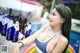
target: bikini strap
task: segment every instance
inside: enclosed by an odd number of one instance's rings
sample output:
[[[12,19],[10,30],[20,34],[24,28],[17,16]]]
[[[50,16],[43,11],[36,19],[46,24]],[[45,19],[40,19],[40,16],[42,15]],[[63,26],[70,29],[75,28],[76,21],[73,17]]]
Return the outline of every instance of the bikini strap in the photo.
[[[53,35],[48,41],[49,41],[56,38],[58,35],[62,33],[62,31],[59,31]]]

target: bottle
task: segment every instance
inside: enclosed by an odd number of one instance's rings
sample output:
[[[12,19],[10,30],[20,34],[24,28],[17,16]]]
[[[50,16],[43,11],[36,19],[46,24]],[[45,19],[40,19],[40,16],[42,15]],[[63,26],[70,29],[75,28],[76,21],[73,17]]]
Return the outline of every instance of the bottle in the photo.
[[[0,34],[3,29],[2,20],[3,18],[1,13],[0,16]]]
[[[15,28],[14,33],[13,40],[11,41],[16,42],[18,41],[19,29],[19,22],[18,17],[15,17],[14,21],[15,19],[14,24],[14,30]]]
[[[7,28],[8,21],[8,17],[6,16],[2,18],[5,19],[3,21],[3,25],[2,36],[6,36]]]
[[[22,22],[22,17],[19,17],[19,37],[17,37],[21,40],[24,39],[24,32],[23,34],[24,30]]]
[[[27,26],[25,28],[25,38],[26,38],[31,35],[31,23],[27,23]]]
[[[4,19],[3,19],[5,15],[6,14],[2,13],[0,15],[0,32],[2,36],[3,28]]]
[[[8,40],[13,40],[14,31],[14,29],[15,31],[14,26],[13,20],[10,16],[9,21],[7,29],[7,33],[6,38]]]
[[[24,32],[24,26],[25,22],[24,24],[25,19],[24,18],[20,18],[20,32],[24,35],[25,35]]]

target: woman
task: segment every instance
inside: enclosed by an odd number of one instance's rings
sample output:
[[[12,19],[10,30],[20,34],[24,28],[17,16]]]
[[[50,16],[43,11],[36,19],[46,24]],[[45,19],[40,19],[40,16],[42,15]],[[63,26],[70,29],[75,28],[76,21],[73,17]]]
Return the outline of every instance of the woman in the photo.
[[[50,13],[48,17],[49,23],[45,24],[42,28],[32,35],[27,38],[23,40],[18,42],[18,44],[17,42],[12,50],[12,53],[19,53],[20,48],[24,45],[27,45],[35,41],[37,50],[38,52],[36,53],[40,52],[38,53],[65,53],[68,43],[69,39],[70,32],[71,26],[71,16],[72,16],[70,8],[62,4],[57,5],[52,11],[51,14]]]

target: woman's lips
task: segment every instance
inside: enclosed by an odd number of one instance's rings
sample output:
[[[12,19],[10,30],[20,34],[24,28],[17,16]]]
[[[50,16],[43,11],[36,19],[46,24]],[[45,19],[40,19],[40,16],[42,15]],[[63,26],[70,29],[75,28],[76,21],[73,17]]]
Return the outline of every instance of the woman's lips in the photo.
[[[54,21],[49,19],[49,22],[53,22]]]

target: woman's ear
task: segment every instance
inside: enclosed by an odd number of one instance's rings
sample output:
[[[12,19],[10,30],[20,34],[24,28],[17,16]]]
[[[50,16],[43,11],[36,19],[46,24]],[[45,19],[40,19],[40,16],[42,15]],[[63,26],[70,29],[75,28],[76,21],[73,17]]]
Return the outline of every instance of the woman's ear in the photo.
[[[64,23],[65,21],[65,19],[63,18],[61,18],[61,23]]]

